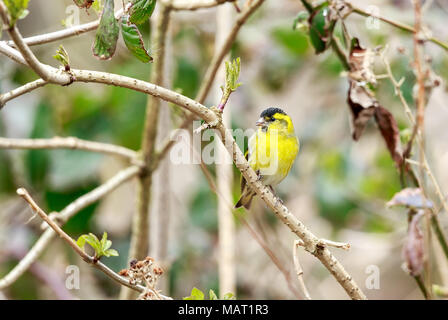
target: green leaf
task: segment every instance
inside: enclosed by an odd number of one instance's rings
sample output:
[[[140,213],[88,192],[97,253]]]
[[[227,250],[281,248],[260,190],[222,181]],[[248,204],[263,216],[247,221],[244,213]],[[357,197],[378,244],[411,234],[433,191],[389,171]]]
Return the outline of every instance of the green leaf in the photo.
[[[100,59],[107,60],[111,58],[115,52],[117,42],[119,33],[119,26],[118,22],[115,18],[114,13],[114,0],[106,0],[98,29],[95,37],[95,41],[92,48],[93,54]]]
[[[64,67],[68,67],[70,64],[69,58],[68,54],[63,46],[64,45],[60,45],[56,53],[57,54],[52,57],[54,58],[60,62]]]
[[[236,296],[232,293],[229,293],[225,294],[223,298],[225,299],[223,300],[236,300]]]
[[[83,249],[86,242],[93,248],[97,257],[99,257],[101,252],[101,245],[99,240],[98,239],[94,234],[90,233],[87,235],[82,235],[78,238],[77,242],[78,246],[82,248]]]
[[[11,26],[14,25],[17,20],[21,18],[26,16],[27,9],[29,0],[4,0],[4,4],[5,4],[8,10],[10,17],[11,21],[10,22]]]
[[[329,46],[331,42],[331,39],[336,20],[332,17],[328,2],[324,2],[316,8],[314,10],[310,16],[309,21],[310,28],[309,30],[310,38],[311,42],[314,47],[317,54],[318,54],[326,50]]]
[[[19,20],[23,19],[27,17],[29,13],[29,11],[30,10],[26,9],[25,10],[24,9],[18,18]]]
[[[240,62],[240,58],[238,58],[234,60],[230,62],[231,61],[226,61],[225,64],[226,80],[225,87],[221,87],[221,88],[224,93],[228,92],[229,93],[234,91],[242,84],[237,82],[240,74],[241,66]]]
[[[130,22],[136,24],[141,24],[147,21],[151,16],[154,10],[156,4],[156,0],[133,0],[129,11],[130,17]]]
[[[87,235],[82,235],[77,239],[77,245],[83,249],[86,242],[95,250],[95,257],[99,259],[100,257],[104,256],[108,257],[113,256],[119,256],[118,252],[114,249],[110,249],[113,242],[107,239],[107,234],[108,233],[104,232],[101,240],[99,240],[94,234],[90,233]]]
[[[211,289],[209,291],[209,299],[212,300],[218,300],[218,298],[214,291]]]
[[[113,256],[119,256],[118,252],[114,249],[108,249],[110,250],[106,250],[104,253],[104,256],[108,257]]]
[[[105,248],[106,245],[108,241],[107,238],[107,232],[104,232],[101,240],[101,247],[103,251],[107,250],[109,248]]]
[[[204,296],[205,297],[203,292],[195,287],[194,287],[191,292],[191,293],[189,297],[184,297],[183,300],[204,300]]]
[[[137,58],[144,63],[152,62],[153,58],[149,54],[145,48],[142,36],[139,30],[135,24],[129,24],[129,15],[123,15],[121,22],[121,26],[123,39],[129,51]]]

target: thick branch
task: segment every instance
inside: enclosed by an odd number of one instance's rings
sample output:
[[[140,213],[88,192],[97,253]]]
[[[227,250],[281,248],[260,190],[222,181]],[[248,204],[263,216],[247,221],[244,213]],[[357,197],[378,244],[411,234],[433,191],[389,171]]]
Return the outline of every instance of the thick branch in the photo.
[[[17,50],[12,48],[2,41],[0,41],[0,53],[11,59],[18,64],[27,65],[26,61],[25,60],[22,56]]]
[[[36,80],[28,83],[22,86],[12,90],[9,92],[2,94],[0,94],[0,109],[9,101],[22,95],[32,91],[36,89],[46,85],[48,82],[42,79],[38,79]]]
[[[71,149],[75,149],[102,153],[124,157],[131,161],[135,161],[137,157],[137,152],[134,151],[121,146],[84,140],[73,137],[61,138],[63,137],[56,137],[48,139],[13,139],[0,137],[0,149]]]
[[[91,31],[96,30],[99,25],[100,19],[96,20],[88,23],[77,25],[61,30],[44,34],[24,38],[23,42],[29,46],[39,45],[48,43],[83,34]],[[120,19],[123,14],[123,9],[120,9],[115,12],[115,18]],[[10,46],[15,46],[14,41],[9,41],[6,43]]]
[[[215,7],[221,4],[223,4],[227,2],[234,2],[237,0],[183,0],[173,0],[171,5],[169,5],[172,10],[177,10],[175,11],[184,10],[195,10]]]

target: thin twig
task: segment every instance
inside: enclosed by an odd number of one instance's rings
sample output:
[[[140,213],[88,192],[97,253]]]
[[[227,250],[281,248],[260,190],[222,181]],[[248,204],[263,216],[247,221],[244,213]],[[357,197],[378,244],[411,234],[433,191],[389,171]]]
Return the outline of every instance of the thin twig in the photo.
[[[294,240],[293,251],[293,258],[295,269],[297,275],[298,281],[306,300],[311,300],[311,297],[303,279],[303,270],[300,263],[298,256],[298,250],[297,250],[299,245],[298,241],[300,241],[301,240],[296,240],[295,242]]]
[[[407,117],[411,125],[415,126],[416,122],[415,118],[410,107],[407,102],[401,90],[401,81],[397,81],[394,75],[393,75],[389,61],[385,58],[385,51],[383,51],[380,56],[386,68],[386,71],[395,89],[395,93],[399,98],[404,108]],[[448,204],[443,192],[429,165],[426,155],[423,153],[422,163],[416,162],[423,167],[427,173],[435,189],[437,195],[446,212],[448,213]],[[420,130],[417,130],[416,136],[416,140],[419,146],[419,148],[424,150],[422,141],[421,132]],[[412,163],[408,158],[406,162]]]
[[[422,35],[423,34],[422,27],[422,17],[421,4],[420,0],[413,0],[415,21],[415,30],[413,38],[414,47],[414,64],[416,76],[417,90],[418,91],[416,99],[417,113],[417,118],[414,127],[414,136],[418,132],[420,133],[421,137],[419,152],[419,159],[422,164],[425,157],[424,121],[425,107],[426,103],[425,80],[427,76],[427,72],[423,70],[422,61],[424,50]],[[428,298],[432,299],[432,283],[431,260],[431,215],[430,210],[425,210],[425,228],[426,232],[424,233],[425,243],[425,249],[426,253],[425,257],[424,266],[426,277],[422,280],[425,280],[425,287],[427,288]],[[425,203],[427,198],[426,185],[424,174],[425,170],[423,166],[419,166],[420,187],[423,199],[423,203]]]
[[[337,242],[331,240],[323,239],[319,239],[318,244],[318,245],[323,246],[328,246],[349,251],[351,246],[350,245],[349,243]],[[304,242],[301,240],[296,240],[297,245],[304,247],[306,246]]]
[[[101,198],[112,191],[125,182],[138,175],[140,168],[136,166],[132,166],[119,172],[113,177],[100,186],[82,196],[64,208],[63,210],[56,214],[50,214],[50,217],[56,222],[62,226],[65,223],[78,212]],[[56,234],[52,229],[47,228],[34,245],[28,252],[24,258],[6,275],[0,280],[0,291],[13,283],[36,261],[51,242]]]
[[[59,225],[49,218],[47,214],[40,208],[29,194],[27,190],[23,188],[19,188],[16,193],[23,198],[31,207],[33,211],[39,215],[54,231],[60,237],[87,263],[93,266],[98,269],[104,273],[113,280],[117,282],[122,285],[141,293],[147,290],[151,288],[146,288],[140,285],[131,283],[127,278],[123,277],[116,273],[100,261],[89,255],[80,248],[77,244],[68,234],[63,231]],[[163,297],[167,299],[172,299],[167,297]]]
[[[415,33],[415,29],[411,26],[398,22],[392,20],[379,15],[375,15],[355,6],[352,4],[348,2],[345,3],[350,7],[352,12],[361,15],[365,17],[371,17],[375,18],[403,31],[411,33]],[[434,43],[442,48],[446,50],[448,50],[448,44],[434,37],[429,37],[428,39],[429,41]]]

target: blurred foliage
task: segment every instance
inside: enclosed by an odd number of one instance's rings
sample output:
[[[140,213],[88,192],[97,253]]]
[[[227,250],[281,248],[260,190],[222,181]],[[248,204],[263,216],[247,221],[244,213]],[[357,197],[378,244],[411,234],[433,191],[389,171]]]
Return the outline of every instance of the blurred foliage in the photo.
[[[63,209],[69,204],[84,194],[94,189],[99,184],[95,184],[88,186],[80,186],[76,187],[72,190],[63,192],[59,191],[51,191],[49,190],[45,192],[45,198],[49,212],[53,211],[57,212]],[[79,212],[64,225],[63,230],[73,236],[87,232],[91,229],[91,219],[98,204],[94,203]]]
[[[217,233],[217,217],[216,213],[217,209],[217,200],[215,195],[205,180],[205,178],[201,178],[202,182],[199,186],[199,188],[192,200],[189,211],[191,215],[191,222],[202,229],[206,230],[211,233]]]

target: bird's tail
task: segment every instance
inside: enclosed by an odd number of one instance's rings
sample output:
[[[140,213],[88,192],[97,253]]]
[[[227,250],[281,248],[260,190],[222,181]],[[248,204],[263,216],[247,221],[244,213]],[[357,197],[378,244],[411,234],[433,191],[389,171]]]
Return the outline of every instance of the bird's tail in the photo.
[[[247,189],[242,193],[241,197],[237,203],[236,202],[235,208],[239,208],[243,206],[247,210],[249,210],[251,205],[252,200],[256,193]]]

